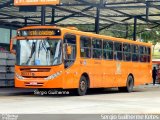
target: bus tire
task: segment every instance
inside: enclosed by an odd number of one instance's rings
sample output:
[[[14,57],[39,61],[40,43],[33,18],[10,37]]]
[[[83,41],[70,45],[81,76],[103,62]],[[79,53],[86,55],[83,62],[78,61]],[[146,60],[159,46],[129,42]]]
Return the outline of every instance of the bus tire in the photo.
[[[77,94],[80,96],[82,96],[86,94],[88,87],[88,83],[86,77],[82,76],[81,77],[79,82],[79,86],[77,90]]]
[[[134,83],[134,82],[133,78],[130,74],[127,79],[126,86],[127,87],[120,87],[117,89],[121,92],[128,92],[129,93],[133,91]]]

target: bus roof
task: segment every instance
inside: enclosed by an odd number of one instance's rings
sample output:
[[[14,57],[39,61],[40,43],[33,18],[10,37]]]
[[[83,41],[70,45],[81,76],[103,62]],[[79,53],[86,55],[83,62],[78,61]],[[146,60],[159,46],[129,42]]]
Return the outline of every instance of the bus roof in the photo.
[[[103,39],[116,41],[129,43],[140,45],[150,46],[152,45],[151,43],[147,43],[136,41],[134,41],[122,38],[118,38],[105,35],[101,35],[89,32],[85,32],[77,30],[74,28],[73,30],[73,27],[68,27],[68,28],[56,26],[26,26],[28,27],[24,27],[17,30],[21,30],[34,29],[41,29],[39,28],[44,29],[59,29],[69,31],[72,33],[80,35],[89,36],[90,36]]]

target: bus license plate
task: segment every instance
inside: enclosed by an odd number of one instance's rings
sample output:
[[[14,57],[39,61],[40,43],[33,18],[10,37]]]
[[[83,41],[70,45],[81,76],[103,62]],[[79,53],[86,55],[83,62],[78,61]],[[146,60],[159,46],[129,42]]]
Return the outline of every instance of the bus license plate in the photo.
[[[36,82],[31,82],[28,84],[33,85],[38,85],[38,83]]]
[[[21,75],[24,76],[32,76],[32,73],[30,72],[22,72]]]

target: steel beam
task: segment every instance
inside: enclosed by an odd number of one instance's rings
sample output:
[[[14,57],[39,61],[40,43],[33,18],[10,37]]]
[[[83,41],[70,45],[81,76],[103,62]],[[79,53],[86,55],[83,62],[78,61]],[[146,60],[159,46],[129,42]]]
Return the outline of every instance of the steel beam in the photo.
[[[150,21],[155,22],[160,22],[160,20],[151,20],[150,18]]]
[[[55,6],[49,6],[55,8],[56,9],[70,13],[83,15],[83,16],[95,18],[94,16],[86,14],[80,11],[81,12],[78,12],[71,10],[61,7]]]
[[[153,29],[159,27],[160,25],[156,25],[154,26],[149,28],[149,29]],[[135,34],[139,34],[147,31],[149,30],[143,30],[138,32]],[[132,37],[134,35],[130,35],[127,37]]]
[[[110,24],[106,26],[102,26],[104,27],[100,28],[100,31],[106,29],[110,28],[112,26],[116,24]]]
[[[84,4],[98,8],[102,8],[101,4],[94,4],[84,0],[74,0],[80,2]]]
[[[10,6],[11,3],[13,3],[13,0],[11,0],[5,3],[0,5],[0,9],[2,9],[2,8]]]
[[[146,6],[145,5],[141,5],[137,6],[135,5],[131,5],[133,6],[106,6],[102,9],[119,9],[117,10],[121,9],[125,10],[126,9],[134,9],[138,8],[138,9],[142,8],[146,8]]]
[[[111,14],[107,15],[101,15],[104,17],[128,17],[128,15],[117,14],[109,15]],[[138,14],[133,14],[130,16],[135,17],[133,16],[142,17],[146,17],[146,14],[142,14],[136,15]],[[159,13],[155,14],[151,13],[147,16],[160,16],[160,14]],[[4,18],[6,17],[0,18],[1,19],[6,19],[19,18],[18,16],[16,17],[8,17]],[[25,17],[32,18],[41,18],[41,16],[27,16]],[[55,17],[66,17],[66,15],[55,15]],[[84,15],[75,15],[72,17],[84,17]],[[5,13],[11,13],[8,11],[1,11],[2,14],[2,12]],[[46,16],[46,17],[50,18],[52,16],[50,15]],[[51,11],[46,11],[49,12],[53,12]]]
[[[12,37],[12,28],[10,26],[10,40]]]
[[[107,17],[105,18],[112,17],[116,17],[114,18],[119,17],[123,18],[121,17],[127,17],[126,20],[127,18],[128,20],[128,15],[102,15],[102,17]],[[12,16],[10,17],[1,17],[0,19],[15,19],[18,18],[16,19],[21,18],[23,17],[13,16],[15,17]],[[53,17],[58,18],[67,17],[66,15],[56,15]],[[25,16],[29,19],[30,18],[41,18],[41,16]],[[142,14],[144,15],[131,15],[133,19],[134,16],[141,17],[146,17],[146,14]],[[75,14],[74,16],[70,16],[70,17],[74,17],[72,18],[76,17],[76,18],[80,17],[84,17],[84,15],[79,15]],[[150,14],[147,16],[160,16],[160,14]],[[53,16],[47,15],[49,16],[45,16],[46,18],[50,18]],[[156,21],[156,20],[150,20],[152,21]],[[157,20],[157,22],[158,21],[160,20]],[[69,18],[69,15],[68,17]]]
[[[148,21],[149,17],[149,2],[146,1],[146,21]]]
[[[160,10],[160,6],[158,5],[151,4],[154,2],[147,1],[149,4],[150,9],[152,6],[152,8],[156,8],[156,9]]]
[[[22,16],[11,15],[3,13],[0,13],[0,15],[6,16],[9,17],[17,18],[24,19],[24,17]],[[35,20],[28,18],[28,20],[35,21],[36,22],[40,22],[37,20]]]
[[[149,20],[147,20],[147,22],[154,24],[159,24],[160,26],[160,23],[155,21]],[[142,17],[138,17],[136,18],[142,21],[145,21],[146,22],[146,19]]]
[[[100,4],[93,4],[84,0],[75,0],[79,2],[83,3],[88,5],[90,5],[94,7],[101,9],[100,8],[104,8],[103,0],[100,0]],[[113,25],[113,22],[114,24],[120,24],[120,22],[119,23],[111,20],[107,20],[112,23],[111,26]],[[99,33],[99,26],[98,26],[98,31],[94,30]],[[104,27],[101,30],[105,29],[107,27],[109,27],[107,26],[104,28]],[[101,16],[106,17],[106,16],[102,15]],[[100,16],[100,14],[99,15]],[[100,19],[100,17],[99,18]],[[97,23],[95,22],[95,23]],[[109,26],[110,26],[110,25]],[[96,28],[96,27],[95,27]]]
[[[55,21],[55,23],[57,23],[64,20],[69,18],[72,17],[73,17],[77,14],[80,14],[78,13],[73,13],[69,15]],[[90,6],[86,8],[81,10],[81,12],[83,12],[88,11],[88,10],[93,8],[94,7]],[[83,17],[84,17],[84,16],[83,15]]]
[[[120,5],[127,4],[132,4],[143,3],[145,2],[123,2],[111,3],[107,3],[107,2],[104,4],[105,3],[101,4],[94,4],[89,2],[85,0],[74,0],[80,2],[87,5],[101,8],[102,9],[112,9],[110,8],[115,9],[121,9],[125,8],[123,9],[128,8],[134,8],[132,9],[137,8],[145,8],[146,7],[144,3],[144,5],[137,5],[139,6],[135,5],[132,5],[128,6],[130,5],[124,6],[117,6],[118,3],[119,5],[122,4]],[[113,6],[114,5],[116,6]]]
[[[131,2],[127,1],[129,2],[120,2],[108,3],[106,1],[105,5],[117,5],[130,4],[135,4],[144,3],[139,1],[137,2]]]
[[[110,24],[110,25],[104,26],[102,28],[100,28],[100,31],[103,30],[107,28],[107,29],[110,28],[111,26],[117,25],[118,23],[117,24]],[[128,17],[128,18],[122,20],[121,22],[127,21],[126,20],[129,20],[132,19],[132,17]],[[126,25],[126,23],[124,25]],[[123,23],[122,24],[123,24]],[[128,24],[128,23],[127,23]]]
[[[52,15],[51,20],[51,24],[55,24],[55,10],[56,9],[52,8]]]
[[[17,19],[22,17],[17,17],[19,16],[15,17],[1,17],[0,19]],[[41,18],[41,16],[26,16],[26,18],[30,19],[31,18]],[[55,15],[54,18],[59,18],[66,17],[66,15],[59,15],[61,16]],[[83,17],[85,16],[79,15],[74,15],[73,18],[75,17],[78,18]],[[48,15],[50,16],[44,16],[47,18],[51,18],[53,16]]]
[[[45,25],[45,16],[46,10],[46,6],[41,6],[41,25]]]
[[[27,26],[27,18],[25,18],[24,21],[24,26]]]
[[[1,24],[0,25],[1,28],[5,28],[10,29],[10,28],[15,29],[22,27],[21,25],[17,25],[7,22],[0,21]]]
[[[100,8],[97,8],[95,21],[95,30],[96,34],[99,34],[99,22],[100,12]]]
[[[112,9],[110,9],[116,12],[120,13],[129,17],[133,17],[133,16],[118,10]],[[146,22],[146,19],[139,16],[136,16],[137,18],[138,19]],[[153,24],[160,24],[160,23],[154,22],[150,20],[147,21]]]
[[[133,40],[136,41],[136,37],[137,27],[137,17],[135,15],[134,20],[134,27],[133,36]]]
[[[73,3],[61,3],[63,4],[59,4],[55,6],[68,6],[66,7],[70,6],[74,6],[72,7],[77,6],[89,6],[85,4],[81,4],[77,3],[79,4]]]
[[[84,13],[85,12],[76,12],[72,10],[66,9],[61,7],[53,6],[49,6],[52,7],[56,9],[62,10],[63,11],[72,13],[86,16],[86,17],[90,17],[95,19],[96,17],[92,15]],[[120,22],[116,22],[109,19],[100,18],[100,20],[102,20],[108,22],[114,23],[118,23]]]

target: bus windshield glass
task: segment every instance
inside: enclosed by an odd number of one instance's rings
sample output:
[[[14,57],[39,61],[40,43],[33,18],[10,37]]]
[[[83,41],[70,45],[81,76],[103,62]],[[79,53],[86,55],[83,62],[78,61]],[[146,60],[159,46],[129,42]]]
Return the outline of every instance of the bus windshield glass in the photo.
[[[16,55],[17,59],[16,64],[22,66],[53,66],[58,65],[62,63],[62,40],[54,39],[34,39],[36,40],[33,39],[29,40],[17,40],[17,45],[16,49],[17,57]]]

